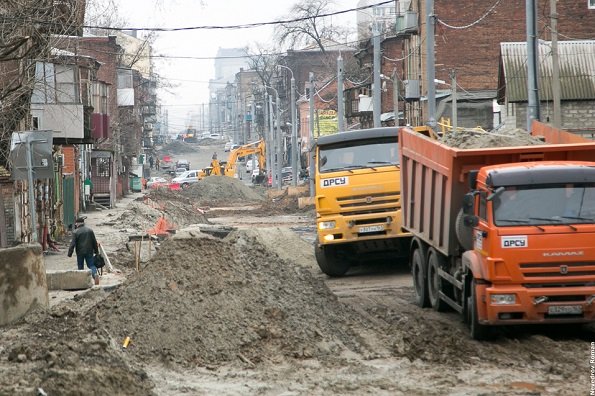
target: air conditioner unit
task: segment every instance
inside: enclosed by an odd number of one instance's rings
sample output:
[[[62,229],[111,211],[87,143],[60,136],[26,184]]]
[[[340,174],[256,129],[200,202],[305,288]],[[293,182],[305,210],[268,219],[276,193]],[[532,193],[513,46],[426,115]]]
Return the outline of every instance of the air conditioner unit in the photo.
[[[405,99],[407,100],[414,101],[419,100],[421,96],[420,93],[420,81],[418,80],[404,80],[403,83],[405,90]]]
[[[406,12],[397,16],[396,25],[395,23],[396,29],[396,34],[402,34],[417,33],[418,29],[418,13],[414,11],[406,11]]]

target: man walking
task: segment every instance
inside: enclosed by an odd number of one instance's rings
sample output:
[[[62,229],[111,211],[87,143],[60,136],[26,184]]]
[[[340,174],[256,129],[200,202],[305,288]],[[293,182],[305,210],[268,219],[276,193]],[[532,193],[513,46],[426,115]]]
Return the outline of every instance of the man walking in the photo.
[[[73,233],[73,237],[68,252],[68,257],[72,257],[73,251],[76,250],[78,270],[84,270],[84,263],[86,260],[87,267],[91,270],[95,285],[99,285],[99,276],[96,268],[94,264],[94,259],[93,254],[99,254],[98,246],[95,235],[92,229],[84,225],[84,217],[80,217],[76,219],[75,226],[75,230]]]

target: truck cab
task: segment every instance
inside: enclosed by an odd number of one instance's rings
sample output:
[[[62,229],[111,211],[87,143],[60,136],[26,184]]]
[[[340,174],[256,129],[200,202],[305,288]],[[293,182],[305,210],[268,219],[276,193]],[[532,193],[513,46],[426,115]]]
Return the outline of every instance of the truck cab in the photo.
[[[315,247],[316,259],[322,271],[329,276],[342,276],[358,261],[376,258],[391,260],[406,256],[409,234],[401,229],[401,216],[399,166],[399,160],[396,128],[377,128],[342,133],[320,137],[315,145],[315,199],[318,240]]]

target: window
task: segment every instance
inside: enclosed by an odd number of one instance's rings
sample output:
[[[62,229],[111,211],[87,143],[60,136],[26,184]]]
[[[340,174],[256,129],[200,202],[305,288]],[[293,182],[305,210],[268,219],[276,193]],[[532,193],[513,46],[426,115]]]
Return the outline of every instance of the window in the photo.
[[[76,86],[75,69],[72,65],[62,65],[56,64],[55,67],[56,95],[56,101],[59,103],[78,103],[78,98]]]
[[[588,0],[588,8],[591,9],[595,9],[595,0]]]

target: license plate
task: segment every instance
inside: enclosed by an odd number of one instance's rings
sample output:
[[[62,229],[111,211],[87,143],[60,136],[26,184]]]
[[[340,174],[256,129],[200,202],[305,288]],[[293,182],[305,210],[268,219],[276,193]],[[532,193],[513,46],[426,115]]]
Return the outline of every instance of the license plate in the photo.
[[[374,226],[363,226],[359,228],[359,233],[370,233],[375,232],[384,231],[384,226],[380,225],[376,225]]]
[[[548,309],[548,314],[555,315],[571,315],[582,314],[583,310],[581,305],[570,305],[568,306],[549,306]]]

